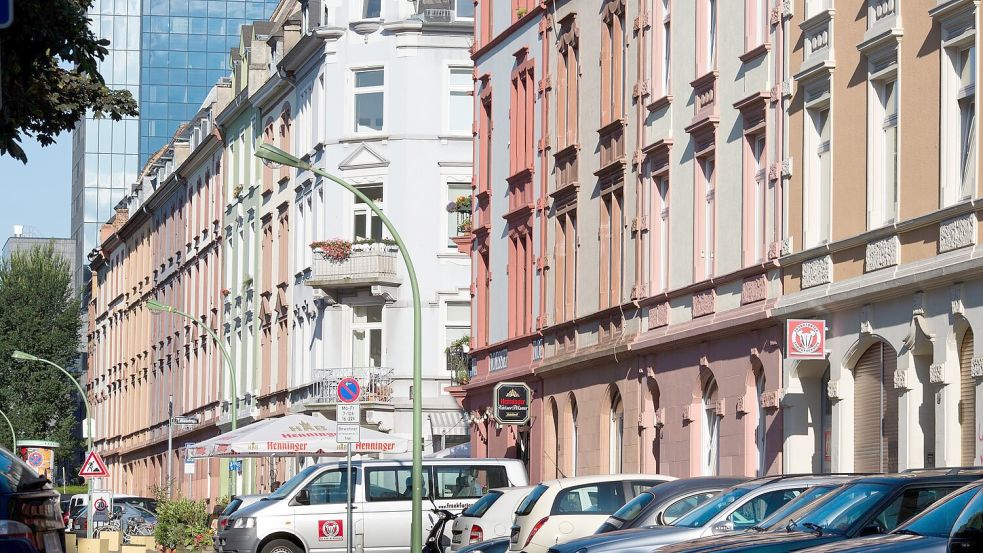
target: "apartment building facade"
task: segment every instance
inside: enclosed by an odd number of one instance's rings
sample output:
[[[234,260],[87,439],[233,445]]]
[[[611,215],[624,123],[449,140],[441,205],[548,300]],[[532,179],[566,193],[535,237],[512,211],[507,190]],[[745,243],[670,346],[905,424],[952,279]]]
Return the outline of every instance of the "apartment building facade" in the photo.
[[[784,295],[774,310],[776,316],[825,319],[827,327],[827,360],[784,362],[786,471],[868,471],[981,464],[982,359],[973,337],[981,325],[978,186],[979,179],[976,85],[979,74],[979,5],[971,1],[870,1],[863,12],[834,10],[831,2],[808,2],[791,22],[805,47],[789,54],[796,89],[789,115],[790,155],[801,159],[789,183],[788,230],[796,250],[782,259]]]
[[[198,318],[216,332],[220,331],[222,259],[221,220],[223,202],[224,147],[214,119],[232,96],[228,85],[214,87],[201,109],[167,146],[154,155],[101,231],[100,248],[89,257],[93,276],[89,309],[88,341],[91,372],[86,387],[94,412],[94,445],[106,461],[112,477],[106,485],[117,492],[148,495],[154,486],[166,484],[170,462],[177,488],[195,498],[217,497],[224,474],[218,460],[196,461],[194,474],[183,473],[182,444],[196,442],[218,434],[223,420],[223,391],[227,388],[225,365],[216,343],[197,326],[173,314],[154,315],[144,303],[152,298]],[[168,424],[171,399],[174,415],[195,416],[200,423],[190,428],[174,428],[174,450],[167,450]]]
[[[783,166],[785,34],[789,14],[768,2],[657,1],[634,3],[606,1],[600,9],[577,2],[536,4],[479,2],[476,44],[476,160],[472,241],[475,299],[472,380],[456,390],[472,420],[472,446],[480,455],[527,457],[533,479],[601,472],[654,471],[681,476],[704,474],[759,474],[781,470],[781,423],[777,401],[781,388],[780,326],[768,314],[781,290],[777,259],[783,253]],[[528,427],[499,427],[488,417],[493,385],[504,380],[525,380],[535,392],[533,423]]]

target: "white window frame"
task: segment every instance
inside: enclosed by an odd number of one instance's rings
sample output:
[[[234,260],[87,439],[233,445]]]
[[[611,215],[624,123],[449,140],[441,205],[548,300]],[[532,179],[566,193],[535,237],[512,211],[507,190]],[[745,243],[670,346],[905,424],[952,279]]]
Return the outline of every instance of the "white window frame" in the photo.
[[[669,252],[670,242],[669,238],[670,226],[670,206],[669,202],[670,186],[670,178],[668,174],[655,177],[654,190],[656,202],[659,232],[659,261],[658,280],[656,290],[660,291],[667,290],[669,286]]]
[[[719,44],[717,37],[718,24],[717,13],[717,0],[704,0],[707,4],[707,17],[705,29],[706,35],[704,38],[706,40],[705,59],[705,68],[706,72],[716,69],[718,52],[717,51]]]
[[[446,211],[446,206],[456,200],[457,194],[451,193],[452,187],[463,187],[466,191],[465,195],[472,195],[470,175],[463,175],[457,175],[449,176],[444,179],[444,194],[446,201],[441,207],[441,212]],[[446,214],[443,218],[441,240],[441,247],[449,252],[456,253],[460,255],[455,244],[450,242],[449,238],[457,233],[452,235],[450,225],[450,216]],[[474,215],[474,210],[472,205],[472,219]]]
[[[711,379],[704,387],[700,408],[701,426],[701,472],[702,476],[715,476],[719,474],[720,438],[720,416],[715,412],[715,408],[710,399],[715,388],[719,396],[719,389],[714,379]]]
[[[699,164],[700,177],[703,195],[703,241],[702,245],[704,270],[703,279],[707,279],[714,275],[715,239],[714,241],[715,227],[715,175],[716,169],[714,152],[700,159]]]
[[[868,75],[868,117],[867,226],[868,231],[897,223],[899,217],[901,200],[900,185],[901,181],[900,160],[900,147],[903,139],[900,127],[900,110],[901,102],[900,85],[897,60],[897,45],[874,52],[867,53],[869,66]],[[886,151],[888,130],[895,128],[895,139],[894,182],[888,184],[885,172],[891,153]],[[887,108],[884,95],[889,82],[893,86],[894,116],[886,116]],[[889,202],[888,186],[895,186],[893,202]]]
[[[382,0],[362,0],[360,7],[360,15],[362,20],[378,20],[383,19],[384,15],[384,6],[385,2]],[[375,16],[368,16],[368,8],[369,2],[379,2],[379,15]]]
[[[380,63],[354,67],[350,67],[349,78],[348,111],[350,115],[347,124],[347,135],[354,136],[365,136],[382,135],[387,131],[388,107],[386,85],[389,81],[389,75],[384,64]],[[365,93],[376,93],[380,91],[383,95],[383,120],[382,129],[358,130],[356,103],[355,99],[357,95]],[[383,86],[356,87],[356,75],[361,72],[368,72],[371,71],[383,71]]]
[[[461,85],[453,85],[451,75],[456,71],[466,70],[470,78],[474,66],[455,64],[449,64],[444,74],[445,85],[444,90],[446,91],[443,127],[446,133],[450,135],[471,137],[471,127],[470,123],[465,129],[452,129],[451,125],[452,119],[453,106],[452,97],[463,94],[473,98],[474,85],[470,82],[467,86]],[[469,122],[473,120],[473,106],[468,118]]]
[[[941,129],[940,206],[945,207],[976,197],[978,165],[978,120],[979,112],[976,90],[978,79],[978,52],[976,45],[974,11],[965,10],[942,21],[941,60]],[[972,83],[965,87],[961,81],[962,53],[972,49],[974,57],[969,62],[974,69],[971,73]],[[972,124],[967,135],[964,118],[967,114],[962,108],[963,101],[973,98]],[[966,173],[963,168],[964,156],[969,159]]]
[[[617,394],[612,402],[609,415],[609,474],[619,474],[623,473],[624,452],[624,426],[625,420],[624,407],[624,403],[620,394]],[[618,410],[619,406],[621,409],[619,414]]]
[[[358,368],[369,365],[356,363],[356,332],[364,332],[366,337],[362,345],[365,349],[364,356],[367,361],[369,359],[371,351],[371,330],[380,330],[380,359],[377,367],[386,367],[386,360],[385,323],[387,319],[386,310],[384,304],[374,303],[360,303],[358,304],[353,304],[350,311],[349,352],[350,366]],[[381,322],[356,322],[356,310],[377,307],[381,309]]]
[[[660,78],[662,86],[662,95],[667,96],[671,94],[671,69],[672,65],[671,50],[671,18],[672,0],[661,0],[663,8],[662,33],[662,74]]]
[[[756,416],[755,439],[756,445],[757,467],[757,472],[756,476],[760,477],[765,475],[767,471],[766,448],[767,450],[767,415],[762,403],[762,399],[765,389],[765,379],[763,369],[755,377],[755,396],[754,396]]]
[[[765,132],[758,132],[748,137],[748,152],[750,156],[750,160],[753,195],[751,199],[753,203],[752,212],[752,257],[755,262],[763,261],[767,253],[766,244],[766,220],[768,185],[766,164],[767,160],[767,141]]]
[[[457,320],[451,320],[449,316],[449,306],[453,304],[465,304],[470,307],[472,303],[470,293],[462,293],[452,296],[444,297],[441,302],[440,306],[441,314],[441,328],[442,328],[440,356],[444,359],[444,364],[445,370],[450,370],[446,363],[446,358],[444,351],[448,345],[446,339],[449,330],[466,330],[468,336],[471,336],[471,327],[470,314],[467,319]]]
[[[355,235],[355,218],[359,215],[366,215],[366,233],[370,235],[365,238],[371,238],[372,220],[378,217],[365,203],[359,203],[357,197],[351,194],[351,200],[348,221],[348,235],[352,240],[359,239]],[[360,189],[377,186],[382,188],[382,201],[375,204],[383,211],[385,211],[386,186],[381,178],[375,182],[366,182],[355,186]],[[381,238],[390,238],[384,224],[383,223]]]

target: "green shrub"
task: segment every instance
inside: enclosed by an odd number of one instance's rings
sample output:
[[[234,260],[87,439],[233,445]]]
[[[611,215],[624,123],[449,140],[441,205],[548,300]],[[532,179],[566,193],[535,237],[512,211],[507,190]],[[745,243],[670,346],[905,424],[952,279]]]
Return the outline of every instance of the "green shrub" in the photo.
[[[158,494],[157,519],[154,536],[157,543],[167,548],[211,549],[214,535],[209,523],[209,516],[205,502],[182,498],[178,499],[168,499],[166,495]]]

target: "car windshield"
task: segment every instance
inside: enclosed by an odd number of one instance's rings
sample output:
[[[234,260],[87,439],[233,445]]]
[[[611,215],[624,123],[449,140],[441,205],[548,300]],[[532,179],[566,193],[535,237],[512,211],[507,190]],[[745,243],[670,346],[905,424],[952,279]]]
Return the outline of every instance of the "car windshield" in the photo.
[[[942,500],[932,508],[893,531],[898,534],[910,534],[943,538],[948,538],[957,519],[966,506],[979,490],[979,486],[959,492],[943,501]]]
[[[813,526],[821,528],[825,532],[840,534],[844,533],[858,520],[866,515],[870,509],[883,499],[891,491],[887,485],[872,483],[858,483],[845,486],[829,496],[827,500],[792,524],[790,529],[799,530],[808,530]]]
[[[704,526],[718,514],[743,496],[751,492],[755,488],[742,486],[734,488],[707,502],[675,521],[672,526],[695,528]]]
[[[814,507],[813,502],[824,496],[836,488],[836,486],[826,485],[821,486],[813,486],[782,507],[758,525],[759,529],[770,529],[783,528],[789,521],[789,519],[794,519],[809,511]]]
[[[518,516],[524,516],[530,514],[536,503],[543,495],[547,491],[548,487],[544,485],[540,484],[533,489],[522,501],[515,513]]]
[[[483,516],[487,511],[503,494],[501,491],[490,491],[463,512],[461,516],[478,518]]]
[[[642,492],[610,516],[624,522],[632,522],[644,509],[648,505],[653,501],[654,495],[649,492]]]
[[[315,465],[314,465],[306,468],[285,482],[271,494],[267,498],[274,500],[284,499],[309,477],[312,474],[321,468]]]

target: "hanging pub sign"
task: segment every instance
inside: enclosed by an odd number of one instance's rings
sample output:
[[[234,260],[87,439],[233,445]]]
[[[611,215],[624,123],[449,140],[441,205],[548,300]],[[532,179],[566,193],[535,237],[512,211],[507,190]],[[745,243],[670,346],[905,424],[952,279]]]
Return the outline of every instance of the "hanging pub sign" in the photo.
[[[493,396],[495,420],[500,424],[523,425],[528,423],[530,418],[530,407],[532,400],[532,389],[523,382],[503,382],[496,385]]]
[[[825,344],[826,324],[825,320],[788,319],[786,323],[786,359],[824,359],[826,352]]]

